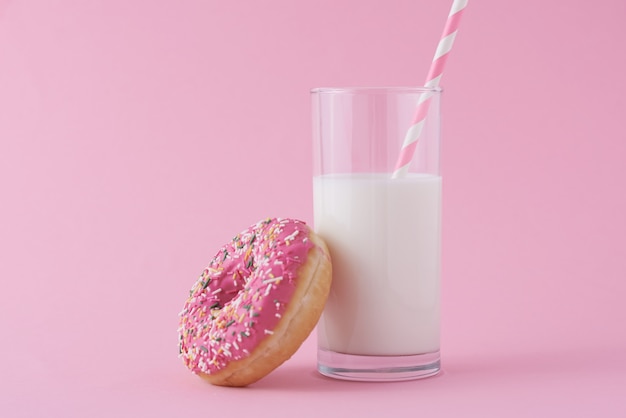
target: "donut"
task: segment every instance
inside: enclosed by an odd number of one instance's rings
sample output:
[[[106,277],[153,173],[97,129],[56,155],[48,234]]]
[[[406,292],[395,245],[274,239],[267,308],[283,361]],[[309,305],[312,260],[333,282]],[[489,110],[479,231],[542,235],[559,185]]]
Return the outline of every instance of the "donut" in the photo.
[[[212,384],[223,386],[246,386],[259,380],[292,356],[317,324],[330,290],[332,270],[329,252],[324,242],[302,221],[292,219],[268,218],[253,225],[236,236],[218,251],[193,286],[180,314],[179,329],[179,354],[187,368]]]

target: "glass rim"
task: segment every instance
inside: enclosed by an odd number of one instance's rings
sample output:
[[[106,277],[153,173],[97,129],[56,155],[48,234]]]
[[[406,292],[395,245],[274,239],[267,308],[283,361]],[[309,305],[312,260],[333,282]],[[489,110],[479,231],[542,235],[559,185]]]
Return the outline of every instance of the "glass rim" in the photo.
[[[440,87],[430,87],[422,86],[418,87],[398,86],[381,86],[365,87],[360,86],[356,87],[321,87],[310,89],[311,94],[333,94],[341,93],[352,94],[375,93],[384,93],[382,92],[395,93],[420,94],[428,92],[433,93],[440,93],[444,90]]]

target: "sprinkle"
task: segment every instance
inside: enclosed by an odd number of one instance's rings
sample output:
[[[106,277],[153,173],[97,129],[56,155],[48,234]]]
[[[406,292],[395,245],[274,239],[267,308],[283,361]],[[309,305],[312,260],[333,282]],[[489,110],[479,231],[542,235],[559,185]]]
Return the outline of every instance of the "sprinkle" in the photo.
[[[284,278],[281,276],[277,277],[268,279],[264,279],[262,282],[263,284],[272,283],[277,283],[279,282]]]
[[[289,241],[293,241],[297,235],[298,235],[300,231],[299,230],[295,230],[292,234],[289,235],[284,239],[287,244]]]
[[[218,293],[222,292],[222,288],[219,288],[215,290],[210,294],[214,295]]]
[[[266,329],[265,328],[264,333],[268,335],[273,335],[274,333],[273,331]]]

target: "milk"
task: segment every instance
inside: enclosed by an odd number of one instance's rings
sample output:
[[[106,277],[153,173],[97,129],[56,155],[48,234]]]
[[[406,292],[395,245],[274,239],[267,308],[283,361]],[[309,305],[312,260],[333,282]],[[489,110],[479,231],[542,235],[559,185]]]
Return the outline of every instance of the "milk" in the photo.
[[[422,354],[439,351],[440,278],[441,177],[427,174],[409,174],[403,179],[392,179],[386,174],[337,174],[314,177],[314,230],[326,241],[332,257],[333,277],[331,292],[318,327],[318,344],[320,348],[346,354],[384,356]]]

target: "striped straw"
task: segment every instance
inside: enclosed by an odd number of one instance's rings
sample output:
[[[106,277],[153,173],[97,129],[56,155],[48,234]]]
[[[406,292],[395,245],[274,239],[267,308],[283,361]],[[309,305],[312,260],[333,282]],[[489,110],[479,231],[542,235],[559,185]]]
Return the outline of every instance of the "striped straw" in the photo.
[[[425,119],[427,115],[433,93],[433,89],[438,87],[441,79],[446,61],[455,39],[462,15],[469,0],[454,0],[433,60],[424,86],[430,90],[420,96],[415,114],[412,120],[411,125],[406,134],[392,177],[395,178],[404,177],[408,171],[409,166],[415,152],[417,146],[417,142],[421,134]]]

